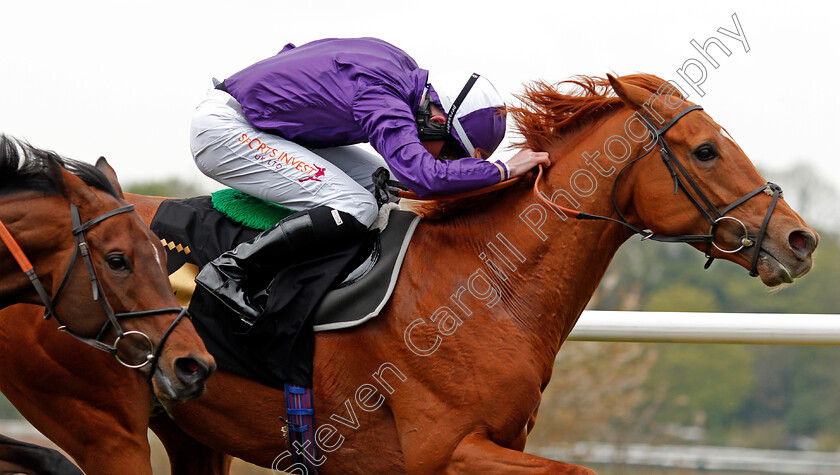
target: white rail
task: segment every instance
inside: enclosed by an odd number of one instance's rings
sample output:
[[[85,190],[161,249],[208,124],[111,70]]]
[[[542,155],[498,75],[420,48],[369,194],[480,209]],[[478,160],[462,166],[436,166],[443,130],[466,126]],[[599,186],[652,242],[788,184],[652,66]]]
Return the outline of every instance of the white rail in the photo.
[[[775,314],[676,312],[602,311],[586,310],[567,339],[579,341],[633,342],[698,343],[728,343],[790,345],[840,345],[840,314]]]
[[[571,445],[542,447],[536,451],[537,455],[557,460],[591,463],[625,464],[639,466],[669,467],[675,470],[670,473],[680,473],[688,469],[706,472],[720,470],[755,473],[759,472],[785,474],[837,475],[840,471],[840,453],[828,452],[770,450],[731,447],[631,444],[620,446],[611,444],[592,442],[579,442]]]

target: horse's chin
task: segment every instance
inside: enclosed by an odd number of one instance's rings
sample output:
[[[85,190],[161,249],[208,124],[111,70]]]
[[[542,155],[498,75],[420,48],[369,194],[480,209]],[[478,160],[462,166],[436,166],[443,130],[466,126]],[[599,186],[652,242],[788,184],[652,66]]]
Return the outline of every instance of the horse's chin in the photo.
[[[762,249],[760,253],[757,268],[761,280],[766,286],[775,287],[784,284],[789,284],[793,283],[795,278],[805,274],[807,270],[799,275],[794,275],[787,266],[774,256],[768,252]]]
[[[188,389],[179,383],[173,383],[169,377],[162,371],[158,371],[152,379],[152,386],[154,395],[159,402],[165,407],[194,398],[196,398],[204,394],[207,386],[203,383],[194,385]]]

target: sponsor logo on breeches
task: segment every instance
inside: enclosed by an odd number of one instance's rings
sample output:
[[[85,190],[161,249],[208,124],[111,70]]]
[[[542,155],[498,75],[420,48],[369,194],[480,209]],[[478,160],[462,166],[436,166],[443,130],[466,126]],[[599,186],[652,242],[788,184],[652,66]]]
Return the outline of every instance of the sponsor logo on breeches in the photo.
[[[322,168],[315,166],[318,170],[316,174],[305,178],[299,179],[299,182],[302,182],[310,180],[315,181],[319,181],[320,183],[320,177],[324,176],[326,168]]]
[[[321,168],[311,164],[305,163],[304,161],[285,152],[269,146],[257,137],[251,138],[244,133],[237,139],[242,143],[247,145],[249,149],[255,152],[253,156],[254,160],[276,170],[287,167],[291,167],[304,174],[304,178],[298,180],[301,182],[309,180],[318,181],[325,175],[326,168]]]

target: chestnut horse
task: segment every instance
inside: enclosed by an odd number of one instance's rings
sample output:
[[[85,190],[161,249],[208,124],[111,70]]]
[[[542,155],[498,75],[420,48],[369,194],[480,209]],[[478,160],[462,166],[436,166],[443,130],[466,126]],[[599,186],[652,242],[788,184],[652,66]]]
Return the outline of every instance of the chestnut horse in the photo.
[[[214,360],[173,297],[165,271],[165,255],[159,241],[129,203],[125,202],[113,171],[102,158],[99,163],[100,169],[88,164],[71,160],[0,135],[0,307],[21,303],[45,305],[64,333],[77,338],[59,337],[66,348],[49,363],[57,373],[46,378],[38,360],[29,360],[30,352],[46,355],[41,348],[24,348],[19,339],[3,358],[17,352],[28,354],[18,364],[4,368],[9,379],[26,382],[42,380],[50,388],[37,396],[41,403],[58,412],[72,410],[74,381],[68,377],[67,368],[84,361],[91,350],[78,347],[80,341],[117,358],[100,368],[85,368],[77,374],[81,378],[98,379],[100,370],[119,378],[135,379],[142,384],[130,398],[150,398],[144,378],[150,380],[155,397],[174,402],[197,396],[204,392],[206,379],[215,367]],[[31,422],[46,431],[64,430],[62,421],[38,424],[49,419],[35,415]],[[12,340],[29,330],[16,320],[4,329]],[[18,391],[17,386],[4,384],[2,389],[12,394]],[[55,333],[57,325],[49,322],[39,326]],[[126,372],[117,362],[139,371]]]
[[[767,185],[740,148],[711,117],[679,96],[669,84],[651,75],[574,81],[584,90],[568,95],[540,82],[528,88],[513,112],[527,145],[550,153],[553,164],[541,179],[531,174],[517,183],[486,196],[446,200],[420,207],[444,216],[420,222],[392,298],[380,316],[360,327],[316,335],[314,386],[319,464],[321,473],[593,473],[589,469],[522,453],[557,353],[596,288],[618,247],[636,231],[651,239],[687,242],[714,257],[728,259],[756,273],[768,287],[790,282],[809,271],[818,237],[781,198],[777,185]],[[281,417],[285,415],[284,393],[221,370],[209,381],[206,395],[153,416],[151,426],[166,445],[174,474],[227,473],[232,455],[269,468],[304,470],[293,466]],[[106,445],[122,419],[135,417],[136,406],[122,400],[123,409],[103,415],[101,423],[80,425],[75,432],[96,431]],[[88,382],[89,388],[77,395],[90,409],[110,400],[93,388],[139,384],[112,374]],[[138,196],[127,196],[149,223],[162,199]],[[23,340],[57,350],[62,342],[33,326]],[[145,449],[145,432],[137,431],[135,442],[124,447],[125,460],[139,460],[127,451]],[[0,384],[13,384],[5,370],[23,356],[0,359]],[[87,473],[120,473],[120,463],[86,469]],[[11,314],[35,321],[37,308],[7,310]],[[0,349],[19,343],[3,336]],[[78,461],[86,452],[67,449]],[[541,199],[535,198],[535,184],[541,191]]]

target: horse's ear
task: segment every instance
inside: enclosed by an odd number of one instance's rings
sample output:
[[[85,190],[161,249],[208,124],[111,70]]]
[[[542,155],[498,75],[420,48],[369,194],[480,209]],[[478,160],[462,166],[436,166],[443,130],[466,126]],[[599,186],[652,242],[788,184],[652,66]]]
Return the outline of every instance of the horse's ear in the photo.
[[[124,198],[123,193],[116,174],[114,170],[107,161],[103,155],[96,162],[95,167],[103,172],[108,179],[114,187],[118,193],[121,198]]]
[[[606,74],[611,86],[619,98],[627,105],[636,110],[641,109],[646,101],[648,101],[653,94],[649,91],[640,87],[625,83],[610,74]]]
[[[97,199],[96,195],[92,192],[90,188],[84,181],[62,167],[58,167],[60,172],[62,181],[63,195],[72,203],[78,206],[82,206],[89,203],[95,203]]]

